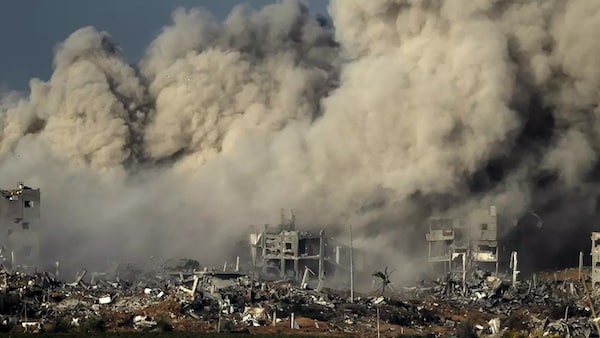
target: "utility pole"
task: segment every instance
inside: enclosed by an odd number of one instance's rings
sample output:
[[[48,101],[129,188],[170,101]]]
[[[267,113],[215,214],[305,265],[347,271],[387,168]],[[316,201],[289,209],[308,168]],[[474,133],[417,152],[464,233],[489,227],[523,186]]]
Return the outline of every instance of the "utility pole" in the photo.
[[[379,338],[381,337],[380,332],[380,314],[379,303],[376,308],[377,322],[377,338]]]
[[[350,233],[350,302],[352,303],[354,299],[354,284],[353,263],[353,241],[352,230],[352,226],[350,223],[349,227]]]
[[[581,281],[582,278],[583,264],[583,252],[579,252],[579,262],[578,277]]]
[[[517,281],[517,277],[520,271],[518,269],[518,265],[517,252],[513,251],[511,254],[510,262],[510,266],[508,267],[512,268],[512,282],[513,288],[516,288]]]

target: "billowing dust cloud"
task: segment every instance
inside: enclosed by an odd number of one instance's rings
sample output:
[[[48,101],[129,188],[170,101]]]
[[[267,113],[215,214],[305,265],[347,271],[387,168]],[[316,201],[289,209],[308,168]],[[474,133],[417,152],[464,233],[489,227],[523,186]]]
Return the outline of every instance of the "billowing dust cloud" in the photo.
[[[43,229],[48,260],[59,259],[73,264],[154,256],[193,256],[208,264],[222,259],[255,226],[276,222],[281,208],[294,208],[299,222],[307,227],[321,225],[331,234],[352,223],[360,246],[376,244],[402,272],[412,270],[411,253],[423,246],[424,218],[434,211],[461,210],[494,203],[502,214],[515,218],[533,208],[548,217],[544,222],[565,229],[591,223],[596,218],[594,184],[600,177],[598,168],[600,97],[600,38],[600,2],[591,1],[484,1],[332,0],[329,7],[332,23],[314,16],[301,2],[285,1],[258,10],[237,6],[222,23],[201,9],[176,9],[172,24],[163,29],[137,64],[129,65],[120,55],[120,49],[108,34],[89,27],[81,28],[56,47],[53,74],[49,81],[32,80],[28,96],[4,91],[0,105],[0,176],[4,188],[20,180],[43,189]],[[558,252],[563,243],[552,243]]]

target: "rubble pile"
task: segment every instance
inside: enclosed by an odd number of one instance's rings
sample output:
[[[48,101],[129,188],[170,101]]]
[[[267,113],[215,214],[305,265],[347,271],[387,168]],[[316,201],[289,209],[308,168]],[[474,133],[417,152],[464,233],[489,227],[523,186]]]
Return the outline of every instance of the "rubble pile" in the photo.
[[[562,337],[588,337],[597,333],[592,320],[593,315],[591,306],[598,307],[597,294],[587,292],[582,282],[576,278],[559,278],[560,272],[552,275],[518,282],[514,284],[509,280],[505,280],[477,269],[475,272],[463,280],[460,274],[450,274],[445,278],[429,283],[423,283],[419,287],[408,290],[419,299],[428,298],[434,302],[428,301],[430,308],[440,307],[439,303],[443,302],[452,307],[443,312],[448,314],[459,309],[471,320],[477,322],[475,327],[479,334],[497,334],[504,331],[516,331],[529,334],[558,335]],[[590,287],[589,279],[585,282]]]
[[[194,265],[177,270],[141,272],[126,268],[110,278],[95,278],[100,274],[93,274],[91,281],[84,281],[85,270],[72,282],[59,281],[48,273],[25,273],[0,269],[0,330],[43,331],[62,332],[71,330],[94,331],[167,331],[284,333],[299,332],[315,334],[336,334],[358,336],[376,336],[378,331],[383,338],[410,335],[451,336],[467,330],[480,336],[499,336],[506,332],[577,337],[588,337],[596,333],[591,306],[595,294],[588,294],[580,281],[553,276],[523,281],[516,284],[481,271],[475,271],[464,280],[459,276],[452,275],[397,292],[389,292],[384,296],[376,289],[372,295],[361,294],[351,300],[344,293],[327,290],[318,291],[299,287],[288,281],[262,282],[242,273],[213,271]]]
[[[296,287],[290,281],[266,282],[255,281],[250,277],[240,273],[223,273],[207,270],[166,271],[149,273],[122,273],[111,280],[95,278],[97,274],[88,282],[84,281],[85,271],[78,274],[74,282],[64,282],[56,279],[49,273],[26,273],[1,269],[0,274],[0,322],[2,331],[19,329],[25,331],[69,331],[77,328],[87,331],[182,330],[246,332],[254,331],[277,332],[288,330],[300,330],[304,332],[370,334],[375,333],[377,314],[383,324],[402,325],[425,333],[425,328],[436,324],[440,319],[425,308],[407,302],[381,297],[363,297],[351,302],[346,298],[333,292],[322,292]],[[393,333],[394,327],[387,330]]]

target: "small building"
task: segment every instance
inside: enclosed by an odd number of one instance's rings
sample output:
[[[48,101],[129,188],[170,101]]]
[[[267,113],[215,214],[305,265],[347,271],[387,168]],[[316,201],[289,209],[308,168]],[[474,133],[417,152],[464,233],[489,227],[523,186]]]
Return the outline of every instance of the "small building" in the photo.
[[[495,206],[489,208],[474,210],[468,216],[460,217],[432,217],[428,219],[428,231],[425,236],[428,244],[428,260],[432,265],[442,266],[445,272],[460,270],[475,265],[493,265],[497,274],[498,268],[498,243],[497,239],[498,229],[497,216]]]
[[[39,259],[39,235],[37,229],[40,219],[40,190],[31,188],[20,182],[16,189],[4,190],[0,190],[0,227],[4,230],[4,235],[0,236],[0,261],[18,265],[27,265],[36,264]]]

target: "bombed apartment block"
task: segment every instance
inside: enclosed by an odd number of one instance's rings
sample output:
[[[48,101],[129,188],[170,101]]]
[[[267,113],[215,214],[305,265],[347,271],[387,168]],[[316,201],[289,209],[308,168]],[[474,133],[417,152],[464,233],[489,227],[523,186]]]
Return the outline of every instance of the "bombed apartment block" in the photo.
[[[20,182],[16,189],[6,190],[0,190],[0,223],[5,235],[0,237],[0,244],[2,249],[1,258],[11,264],[26,265],[33,264],[38,261],[39,253],[39,236],[37,230],[40,218],[40,190],[31,188]]]
[[[253,266],[261,272],[262,276],[276,276],[280,278],[286,278],[304,282],[317,280],[320,286],[326,279],[340,277],[347,281],[353,264],[359,271],[363,264],[364,260],[362,255],[348,246],[326,237],[324,231],[312,232],[296,230],[295,217],[293,213],[287,221],[282,214],[281,224],[275,227],[265,226],[263,232],[250,234]]]
[[[460,270],[472,265],[492,265],[497,273],[498,267],[498,243],[497,239],[498,225],[495,206],[489,208],[474,210],[466,217],[431,217],[428,221],[429,230],[426,234],[426,239],[428,243],[428,261],[435,265],[443,267],[445,272]]]
[[[595,288],[600,286],[600,232],[592,232],[591,237],[592,244],[591,247],[592,267],[591,272],[592,270],[592,284]]]
[[[477,264],[490,264],[494,265],[497,273],[498,255],[498,242],[497,238],[498,234],[498,221],[495,207],[491,206],[490,208],[474,210],[469,218],[470,224],[470,232],[472,260]]]

